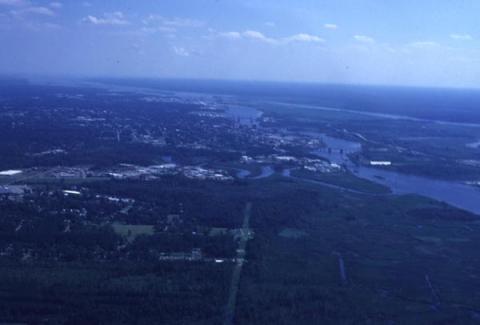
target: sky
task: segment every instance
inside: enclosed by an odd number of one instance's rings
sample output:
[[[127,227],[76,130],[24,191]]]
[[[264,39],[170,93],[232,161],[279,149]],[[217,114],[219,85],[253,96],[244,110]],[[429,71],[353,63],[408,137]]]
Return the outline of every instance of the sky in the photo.
[[[321,82],[331,83],[480,88],[480,0],[185,0],[92,0],[86,1],[0,0],[0,75],[45,76],[184,78]]]

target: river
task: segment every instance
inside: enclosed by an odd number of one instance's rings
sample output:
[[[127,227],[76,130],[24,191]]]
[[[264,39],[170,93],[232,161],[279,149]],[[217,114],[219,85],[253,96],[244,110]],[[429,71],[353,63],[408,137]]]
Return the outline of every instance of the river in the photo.
[[[480,189],[464,184],[451,181],[446,181],[417,176],[409,175],[383,169],[354,165],[348,157],[348,154],[360,151],[362,147],[360,143],[339,139],[324,135],[320,135],[324,143],[332,150],[322,149],[312,151],[315,155],[345,166],[357,176],[389,187],[394,194],[417,194],[432,198],[471,212],[480,215]],[[339,151],[343,150],[343,154]]]
[[[388,170],[354,165],[347,156],[362,149],[361,144],[320,134],[315,134],[321,137],[327,146],[333,150],[319,149],[312,152],[316,155],[345,166],[359,177],[388,186],[394,194],[405,194],[409,193],[421,195],[435,199],[474,213],[480,215],[480,189],[456,182],[437,180],[430,178],[408,175]],[[334,108],[311,105],[288,104],[275,102],[275,104],[280,104],[292,107],[299,107],[312,108],[330,111],[359,114],[371,117],[393,119],[401,119],[414,121],[431,122],[440,124],[470,127],[480,127],[479,123],[466,123],[442,121],[438,120],[417,118],[406,116]],[[252,125],[258,123],[258,118],[262,116],[262,112],[252,107],[230,104],[225,111],[225,116],[235,120],[241,124]],[[272,176],[275,172],[271,166],[263,166],[260,175],[249,178],[250,172],[241,170],[236,177],[243,178],[259,179]],[[158,90],[139,88],[134,88],[137,92],[158,94]],[[117,89],[132,91],[132,87],[116,86]],[[466,145],[478,148],[480,141]],[[212,101],[212,95],[201,94]],[[289,176],[291,172],[285,171],[284,176]],[[184,96],[193,94],[180,93]],[[180,95],[177,91],[173,93]]]

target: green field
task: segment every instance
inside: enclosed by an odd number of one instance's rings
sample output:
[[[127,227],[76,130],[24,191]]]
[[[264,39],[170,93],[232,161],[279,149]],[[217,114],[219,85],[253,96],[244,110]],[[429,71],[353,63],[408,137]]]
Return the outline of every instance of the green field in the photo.
[[[142,235],[149,236],[154,234],[155,232],[154,226],[150,225],[127,225],[123,224],[116,223],[112,224],[113,230],[119,235],[125,238],[130,242],[133,242],[137,237]]]

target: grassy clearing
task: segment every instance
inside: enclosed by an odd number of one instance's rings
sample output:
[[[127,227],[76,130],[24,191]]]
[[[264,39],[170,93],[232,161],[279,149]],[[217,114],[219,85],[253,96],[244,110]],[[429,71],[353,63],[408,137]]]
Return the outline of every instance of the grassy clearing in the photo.
[[[133,242],[138,236],[145,235],[150,236],[154,234],[155,232],[154,226],[150,225],[127,225],[116,223],[115,222],[112,226],[115,232],[116,233],[121,236],[125,238],[130,242]]]
[[[388,187],[380,184],[375,183],[371,181],[359,178],[352,174],[347,172],[343,173],[314,173],[302,170],[295,170],[291,173],[296,177],[310,179],[322,182],[356,191],[373,194],[388,194],[391,192]]]

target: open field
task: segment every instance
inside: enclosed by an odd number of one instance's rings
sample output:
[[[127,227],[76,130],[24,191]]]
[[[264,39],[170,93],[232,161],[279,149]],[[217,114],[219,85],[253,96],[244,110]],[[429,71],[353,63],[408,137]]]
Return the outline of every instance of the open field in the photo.
[[[133,242],[137,237],[142,235],[149,236],[154,234],[155,230],[154,231],[154,226],[148,225],[126,225],[117,223],[113,223],[112,226],[115,232],[116,233],[121,236],[125,238],[130,242]]]

